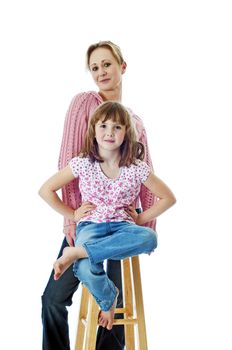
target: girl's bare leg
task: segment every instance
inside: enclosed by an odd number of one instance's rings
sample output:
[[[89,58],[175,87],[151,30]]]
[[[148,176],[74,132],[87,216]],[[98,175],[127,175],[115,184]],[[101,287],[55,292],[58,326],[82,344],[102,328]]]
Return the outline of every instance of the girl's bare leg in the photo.
[[[111,330],[113,326],[115,310],[117,303],[117,299],[119,292],[118,288],[117,291],[116,297],[112,306],[109,311],[101,311],[99,315],[99,325],[103,326],[101,327],[105,327],[109,330]]]
[[[88,257],[87,253],[83,247],[79,246],[80,247],[66,247],[64,248],[62,256],[58,259],[56,261],[53,266],[54,268],[54,280],[58,280],[65,271],[77,260],[81,258],[85,258]]]

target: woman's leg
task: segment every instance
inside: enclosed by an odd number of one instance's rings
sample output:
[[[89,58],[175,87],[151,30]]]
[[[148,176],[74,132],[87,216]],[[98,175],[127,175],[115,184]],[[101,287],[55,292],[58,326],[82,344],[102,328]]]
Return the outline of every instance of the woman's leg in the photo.
[[[53,270],[43,295],[42,298],[42,312],[43,334],[43,350],[69,350],[70,348],[68,321],[68,313],[66,307],[72,305],[72,296],[77,289],[80,282],[74,275],[72,266],[66,270],[63,276],[57,281],[54,280],[54,272]],[[105,328],[99,327],[96,346],[96,350],[124,350],[124,330],[123,326],[114,326],[112,330],[110,331]],[[112,261],[108,265],[110,275],[119,288],[121,284],[121,268],[120,261]],[[68,246],[65,238],[58,256],[59,257],[62,255],[63,249]],[[85,276],[85,268],[84,265],[82,270]],[[119,297],[119,303],[121,300]]]
[[[72,305],[72,297],[74,293],[77,289],[79,284],[79,280],[74,276],[72,265],[70,268],[66,270],[62,277],[57,281],[54,280],[54,275],[53,270],[45,290],[42,297],[42,312],[43,334],[43,350],[70,350],[69,339],[68,316],[67,308],[65,307]],[[64,239],[59,255],[60,257],[63,251],[63,250],[67,245],[66,239]]]
[[[97,337],[96,350],[109,350],[107,349],[116,350],[123,350],[125,342],[124,329],[124,325],[118,325],[113,327],[110,332],[107,328],[99,326],[98,331]],[[117,308],[123,308],[122,280],[121,275],[121,260],[107,260],[107,266],[106,270],[108,276],[119,289],[119,293],[117,301]],[[115,318],[123,318],[123,314],[115,314]]]

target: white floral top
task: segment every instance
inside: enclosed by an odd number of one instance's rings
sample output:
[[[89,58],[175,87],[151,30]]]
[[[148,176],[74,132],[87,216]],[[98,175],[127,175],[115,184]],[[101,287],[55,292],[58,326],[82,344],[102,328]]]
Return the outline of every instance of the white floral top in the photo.
[[[89,158],[74,157],[69,163],[74,176],[79,178],[79,187],[83,202],[89,201],[98,207],[89,214],[79,221],[107,222],[116,221],[126,221],[134,223],[133,219],[124,211],[124,208],[133,203],[139,194],[141,185],[148,177],[151,171],[148,165],[138,159],[136,165],[133,164],[129,167],[121,167],[119,176],[115,179],[108,178],[101,169],[99,161],[91,162]]]

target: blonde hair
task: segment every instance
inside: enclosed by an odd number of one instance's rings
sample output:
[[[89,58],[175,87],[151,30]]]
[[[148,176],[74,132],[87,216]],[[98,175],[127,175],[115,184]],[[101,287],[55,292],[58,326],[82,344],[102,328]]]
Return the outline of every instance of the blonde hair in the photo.
[[[136,159],[143,160],[144,156],[144,145],[141,143],[136,141],[136,135],[134,127],[132,123],[131,117],[129,113],[123,105],[117,102],[107,101],[99,106],[95,111],[91,118],[86,135],[85,139],[84,146],[80,153],[80,156],[85,157],[89,157],[91,161],[103,162],[104,160],[100,157],[98,149],[98,145],[95,136],[95,126],[100,119],[103,123],[108,120],[118,123],[125,126],[126,128],[124,140],[120,147],[121,159],[118,166],[129,166],[132,164],[136,164]]]
[[[90,57],[94,50],[95,50],[98,48],[105,48],[111,51],[112,54],[120,66],[124,61],[125,63],[120,47],[110,41],[98,41],[100,42],[90,45],[89,47],[86,54],[86,64],[88,69],[89,69],[89,65]]]

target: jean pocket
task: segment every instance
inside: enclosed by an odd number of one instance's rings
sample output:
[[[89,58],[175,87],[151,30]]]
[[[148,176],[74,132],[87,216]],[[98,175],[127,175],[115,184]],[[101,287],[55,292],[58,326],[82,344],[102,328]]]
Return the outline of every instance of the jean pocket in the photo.
[[[86,226],[92,223],[91,221],[81,221],[77,226],[77,228],[81,228]]]
[[[80,231],[82,229],[93,222],[90,221],[83,221],[79,223],[76,228],[76,233],[77,235]]]

